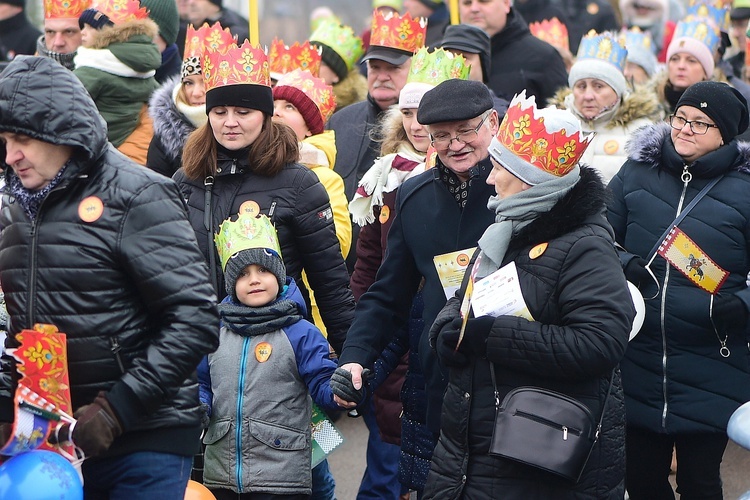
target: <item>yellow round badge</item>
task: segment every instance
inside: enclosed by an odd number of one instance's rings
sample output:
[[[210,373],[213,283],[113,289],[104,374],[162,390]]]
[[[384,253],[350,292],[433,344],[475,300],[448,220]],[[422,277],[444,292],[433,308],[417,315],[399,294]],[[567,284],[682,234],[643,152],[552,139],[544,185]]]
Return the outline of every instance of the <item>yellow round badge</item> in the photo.
[[[103,213],[103,203],[101,199],[95,196],[90,196],[81,201],[78,208],[78,214],[82,221],[90,223],[99,219]]]
[[[388,206],[384,205],[381,207],[381,211],[379,217],[379,222],[382,224],[386,223],[389,219],[390,215],[390,210]]]
[[[599,11],[599,7],[596,3],[592,2],[588,4],[586,9],[589,14],[592,15],[596,15]]]
[[[604,145],[604,152],[609,155],[612,155],[616,153],[619,149],[619,142],[616,140],[613,139],[606,141]]]
[[[257,202],[251,200],[247,200],[240,205],[239,214],[248,214],[253,216],[257,216],[260,212],[260,208]]]
[[[465,253],[462,253],[457,256],[456,261],[461,267],[465,267],[469,264],[470,260],[470,256]]]
[[[266,361],[270,358],[272,351],[272,347],[270,343],[266,342],[261,342],[256,346],[255,351],[255,355],[258,362],[262,363]]]
[[[533,260],[541,256],[546,250],[549,244],[545,242],[538,245],[532,248],[529,252],[529,257]]]

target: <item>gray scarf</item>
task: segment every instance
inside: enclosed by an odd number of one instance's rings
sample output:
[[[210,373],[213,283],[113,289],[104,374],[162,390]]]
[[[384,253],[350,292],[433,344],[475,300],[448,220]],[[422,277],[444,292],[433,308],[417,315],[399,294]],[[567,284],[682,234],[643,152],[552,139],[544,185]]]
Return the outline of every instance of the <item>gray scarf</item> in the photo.
[[[477,279],[483,278],[500,268],[508,248],[511,238],[540,215],[549,212],[576,184],[580,178],[580,168],[577,164],[568,174],[553,180],[543,182],[528,189],[504,198],[493,196],[488,200],[488,208],[496,213],[495,223],[489,226],[478,242],[481,251]]]

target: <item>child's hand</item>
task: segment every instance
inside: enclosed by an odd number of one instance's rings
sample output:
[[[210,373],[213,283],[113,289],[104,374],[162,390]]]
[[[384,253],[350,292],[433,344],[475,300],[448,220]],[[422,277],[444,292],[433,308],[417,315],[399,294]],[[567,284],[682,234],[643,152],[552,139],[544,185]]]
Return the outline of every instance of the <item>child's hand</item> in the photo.
[[[345,408],[352,408],[361,403],[365,396],[365,392],[364,381],[370,373],[370,369],[363,369],[358,363],[337,368],[331,378],[330,385],[335,397],[335,401],[341,406]],[[353,376],[355,371],[358,376],[356,381],[359,384],[356,384]]]

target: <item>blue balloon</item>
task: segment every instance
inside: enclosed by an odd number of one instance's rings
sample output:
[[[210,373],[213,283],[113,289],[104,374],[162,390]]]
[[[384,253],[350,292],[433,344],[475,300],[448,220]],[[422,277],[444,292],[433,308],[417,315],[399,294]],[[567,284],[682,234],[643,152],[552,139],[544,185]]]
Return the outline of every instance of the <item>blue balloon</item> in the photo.
[[[83,500],[83,486],[77,471],[69,461],[60,455],[51,451],[35,450],[12,457],[0,466],[0,500]]]

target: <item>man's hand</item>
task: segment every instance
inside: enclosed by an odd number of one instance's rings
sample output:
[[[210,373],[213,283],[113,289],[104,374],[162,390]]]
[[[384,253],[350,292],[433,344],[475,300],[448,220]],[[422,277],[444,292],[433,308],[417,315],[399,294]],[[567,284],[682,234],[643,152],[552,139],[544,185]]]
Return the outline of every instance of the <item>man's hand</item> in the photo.
[[[75,445],[81,448],[87,457],[94,457],[108,450],[112,443],[122,432],[122,427],[105,396],[101,390],[94,401],[90,404],[79,408],[74,415],[77,420],[71,436]]]
[[[337,368],[331,379],[331,387],[334,394],[334,401],[343,408],[351,409],[356,407],[361,401],[364,394],[362,373],[363,375],[363,369],[362,365],[355,363],[347,363]]]

